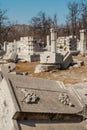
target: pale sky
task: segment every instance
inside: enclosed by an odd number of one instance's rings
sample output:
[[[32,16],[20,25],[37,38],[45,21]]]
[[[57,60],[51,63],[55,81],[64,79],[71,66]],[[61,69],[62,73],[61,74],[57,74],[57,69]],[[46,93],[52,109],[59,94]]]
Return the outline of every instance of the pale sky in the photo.
[[[21,24],[28,24],[30,20],[32,17],[37,15],[39,13],[37,12],[43,11],[41,12],[46,12],[46,14],[52,16],[56,13],[58,17],[58,23],[61,24],[65,22],[65,18],[68,13],[67,4],[70,1],[72,2],[73,0],[0,0],[0,8],[6,10],[7,10],[7,15],[9,18],[11,22],[16,22],[16,21]],[[76,0],[75,1],[79,2],[82,0]]]

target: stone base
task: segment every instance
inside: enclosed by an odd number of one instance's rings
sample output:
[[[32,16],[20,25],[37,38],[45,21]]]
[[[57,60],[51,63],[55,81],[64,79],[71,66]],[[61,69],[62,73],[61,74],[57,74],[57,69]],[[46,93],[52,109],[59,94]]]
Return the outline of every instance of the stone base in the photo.
[[[61,64],[63,61],[63,55],[62,55],[59,53],[45,52],[44,53],[40,55],[40,63],[43,64]]]
[[[34,73],[37,73],[50,71],[54,69],[60,69],[61,66],[59,64],[57,65],[52,65],[48,64],[50,65],[44,64],[40,64],[36,66]]]

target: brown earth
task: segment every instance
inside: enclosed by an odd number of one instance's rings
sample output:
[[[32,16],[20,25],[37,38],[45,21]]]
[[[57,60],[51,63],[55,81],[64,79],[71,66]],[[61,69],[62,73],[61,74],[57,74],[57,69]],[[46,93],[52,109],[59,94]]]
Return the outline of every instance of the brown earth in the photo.
[[[14,71],[19,72],[28,72],[28,76],[38,77],[43,78],[56,80],[63,81],[66,85],[66,83],[70,84],[74,84],[80,82],[87,82],[87,57],[76,56],[74,57],[73,58],[84,61],[85,65],[80,67],[81,68],[75,68],[64,70],[53,70],[49,72],[43,72],[36,74],[34,73],[35,67],[38,63],[39,65],[39,62],[35,62],[29,63],[30,62],[23,63],[19,62],[21,63],[18,63]]]

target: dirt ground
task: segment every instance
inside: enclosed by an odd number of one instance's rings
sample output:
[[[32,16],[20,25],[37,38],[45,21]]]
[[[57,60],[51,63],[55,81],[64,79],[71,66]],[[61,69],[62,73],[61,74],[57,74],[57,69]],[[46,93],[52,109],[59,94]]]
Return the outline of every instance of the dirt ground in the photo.
[[[43,72],[36,74],[34,73],[35,67],[38,63],[39,65],[39,62],[34,62],[30,63],[26,62],[27,63],[21,63],[19,62],[16,67],[14,71],[19,72],[28,72],[28,76],[37,77],[49,79],[62,81],[66,84],[74,84],[80,82],[87,82],[87,57],[75,56],[72,58],[84,61],[85,64],[79,68],[75,68],[64,70],[53,70],[49,72]]]

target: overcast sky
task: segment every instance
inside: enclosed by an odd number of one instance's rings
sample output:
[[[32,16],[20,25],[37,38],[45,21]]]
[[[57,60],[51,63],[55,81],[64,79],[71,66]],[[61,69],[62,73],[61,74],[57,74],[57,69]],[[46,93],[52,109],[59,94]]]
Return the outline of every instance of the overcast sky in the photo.
[[[70,1],[74,1],[72,0],[0,0],[0,8],[6,10],[7,10],[7,15],[9,18],[11,22],[16,22],[16,21],[21,24],[28,24],[30,20],[32,17],[37,15],[38,13],[38,12],[42,11],[43,12],[47,12],[45,13],[51,16],[56,13],[58,17],[58,21],[60,25],[61,24],[65,22],[65,18],[68,12],[67,5],[67,3]],[[82,0],[74,0],[79,2]]]

